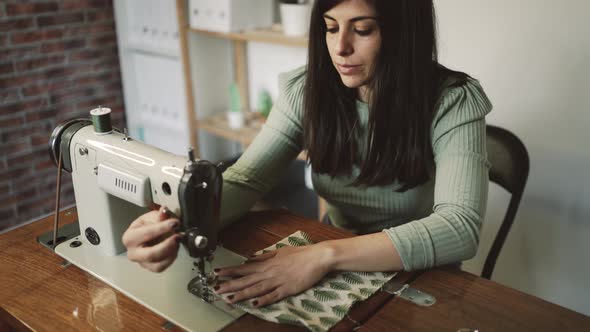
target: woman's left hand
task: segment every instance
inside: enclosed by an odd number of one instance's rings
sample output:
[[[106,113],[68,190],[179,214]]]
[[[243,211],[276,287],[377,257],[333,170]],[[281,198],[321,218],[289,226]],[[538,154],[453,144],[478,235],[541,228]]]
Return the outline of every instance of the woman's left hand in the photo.
[[[250,258],[244,264],[214,270],[219,278],[234,277],[234,279],[223,282],[214,287],[215,291],[220,294],[236,292],[226,297],[227,302],[234,303],[249,299],[258,298],[252,301],[253,307],[262,307],[276,302],[291,295],[297,294],[308,289],[319,281],[330,271],[329,257],[329,250],[320,244],[296,247],[287,246],[273,251]]]

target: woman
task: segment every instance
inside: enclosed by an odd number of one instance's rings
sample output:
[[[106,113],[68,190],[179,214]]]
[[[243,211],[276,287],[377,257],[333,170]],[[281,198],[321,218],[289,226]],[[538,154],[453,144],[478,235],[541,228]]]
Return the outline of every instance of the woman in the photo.
[[[308,63],[306,67],[281,75],[279,81],[281,94],[263,130],[235,165],[224,173],[222,223],[228,223],[242,215],[276,183],[282,171],[303,149],[307,150],[313,173],[314,188],[329,204],[328,216],[331,224],[363,235],[347,239],[328,241],[304,247],[287,247],[250,259],[249,263],[216,271],[219,276],[237,277],[214,288],[220,294],[236,292],[226,299],[233,303],[251,298],[253,306],[263,306],[308,289],[332,270],[377,271],[413,270],[460,261],[475,255],[487,198],[489,164],[486,158],[484,117],[492,107],[477,82],[465,74],[449,71],[436,62],[434,9],[431,0],[316,0],[312,14]],[[161,271],[173,262],[178,248],[174,235],[152,247],[144,244],[168,232],[178,221],[153,211],[137,219],[123,237],[130,259],[153,271]]]

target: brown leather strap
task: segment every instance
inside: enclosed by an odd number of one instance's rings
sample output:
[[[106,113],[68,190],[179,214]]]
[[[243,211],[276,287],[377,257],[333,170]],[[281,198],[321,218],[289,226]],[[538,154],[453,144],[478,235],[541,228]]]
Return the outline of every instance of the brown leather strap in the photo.
[[[396,296],[383,290],[379,290],[366,300],[356,304],[352,307],[347,315],[330,330],[332,332],[338,332],[353,331],[359,328],[374,315],[388,302]],[[414,281],[422,272],[415,272],[411,273],[405,272],[400,272],[390,281],[391,289],[397,290],[402,288],[404,285]]]

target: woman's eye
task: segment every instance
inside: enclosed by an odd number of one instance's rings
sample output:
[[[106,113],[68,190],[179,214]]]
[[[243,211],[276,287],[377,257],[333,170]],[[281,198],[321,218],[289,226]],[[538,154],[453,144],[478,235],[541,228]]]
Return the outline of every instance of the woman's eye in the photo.
[[[336,27],[333,28],[327,27],[327,31],[326,29],[327,32],[332,34],[338,32],[338,28]]]
[[[371,34],[374,30],[372,29],[355,29],[355,33],[356,33],[361,36],[366,36]]]

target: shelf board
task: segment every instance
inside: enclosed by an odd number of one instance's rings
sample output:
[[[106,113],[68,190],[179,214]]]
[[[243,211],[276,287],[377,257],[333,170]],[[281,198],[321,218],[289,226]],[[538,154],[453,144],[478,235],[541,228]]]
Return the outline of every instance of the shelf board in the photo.
[[[138,52],[145,53],[153,55],[162,56],[173,58],[179,58],[179,51],[170,49],[151,47],[152,46],[147,46],[143,44],[126,43],[120,46],[123,50],[133,52]]]
[[[189,28],[188,31],[206,35],[214,37],[232,40],[250,42],[257,42],[275,44],[296,47],[307,47],[308,43],[308,37],[297,37],[287,36],[283,34],[281,28],[273,28],[249,30],[241,32],[235,32],[225,33],[199,29]]]
[[[245,112],[246,120],[246,125],[243,127],[238,129],[234,129],[229,126],[225,113],[219,113],[201,120],[197,120],[197,127],[202,130],[214,135],[233,141],[238,142],[245,147],[252,143],[252,142],[261,129],[264,123],[264,119],[258,112]],[[296,158],[302,160],[306,160],[306,154],[303,152]]]

